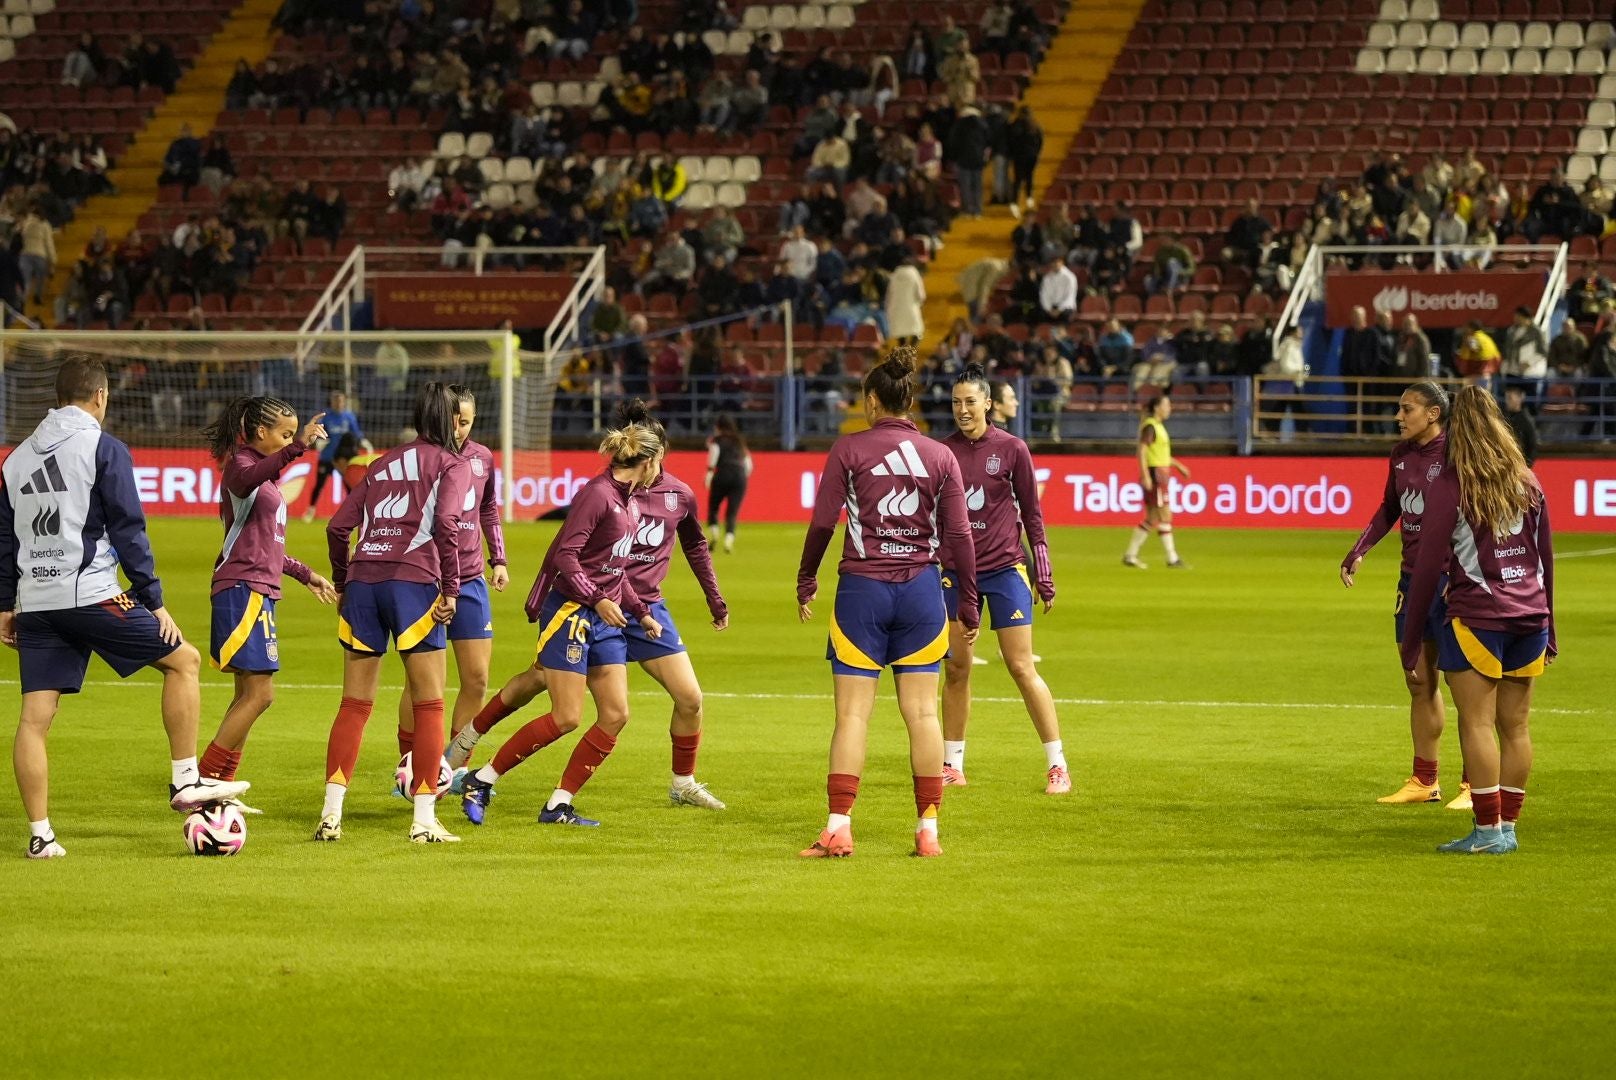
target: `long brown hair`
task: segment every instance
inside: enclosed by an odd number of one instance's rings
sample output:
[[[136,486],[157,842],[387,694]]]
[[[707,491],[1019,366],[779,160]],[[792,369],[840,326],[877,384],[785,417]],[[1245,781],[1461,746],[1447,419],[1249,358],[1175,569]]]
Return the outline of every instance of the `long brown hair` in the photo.
[[[1492,394],[1473,384],[1460,390],[1454,399],[1447,428],[1447,458],[1458,479],[1461,511],[1469,518],[1479,522],[1495,536],[1503,536],[1527,511],[1541,503],[1541,490]]]

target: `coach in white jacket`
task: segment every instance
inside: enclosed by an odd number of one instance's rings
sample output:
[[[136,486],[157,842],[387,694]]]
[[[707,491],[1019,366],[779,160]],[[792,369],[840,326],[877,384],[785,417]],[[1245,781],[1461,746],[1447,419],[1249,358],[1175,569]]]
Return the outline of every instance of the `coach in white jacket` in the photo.
[[[100,430],[108,402],[107,374],[99,362],[72,357],[61,364],[56,381],[57,408],[50,411],[32,435],[5,460],[0,495],[0,643],[18,650],[23,706],[14,748],[16,776],[30,824],[29,858],[52,858],[66,854],[49,825],[46,737],[63,695],[80,692],[92,651],[124,678],[149,665],[164,673],[162,712],[171,747],[170,807],[183,812],[240,796],[250,785],[200,778],[195,754],[200,705],[198,650],[188,644],[164,607],[127,446]],[[128,591],[119,579],[120,566],[129,581]]]
[[[900,344],[917,344],[924,333],[923,305],[926,299],[926,292],[920,270],[912,259],[907,259],[891,274],[885,298],[885,310],[889,338]]]

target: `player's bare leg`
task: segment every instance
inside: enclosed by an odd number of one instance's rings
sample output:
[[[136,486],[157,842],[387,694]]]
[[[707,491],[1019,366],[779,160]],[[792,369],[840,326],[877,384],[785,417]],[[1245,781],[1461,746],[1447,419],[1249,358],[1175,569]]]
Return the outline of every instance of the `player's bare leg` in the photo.
[[[1064,754],[1058,718],[1051,692],[1039,673],[1033,658],[1032,626],[1024,625],[996,630],[1001,654],[1018,688],[1046,755],[1046,794],[1067,794],[1071,789],[1070,775]]]
[[[29,858],[50,858],[66,855],[65,849],[57,842],[48,818],[48,777],[47,736],[58,707],[61,695],[57,690],[23,693],[18,727],[13,746],[14,770],[24,808],[30,823]]]
[[[640,667],[668,692],[673,704],[669,730],[673,761],[669,799],[675,805],[687,805],[716,810],[726,809],[725,804],[694,778],[694,773],[703,720],[703,695],[688,653],[676,653],[641,663]]]
[[[273,704],[274,696],[273,672],[234,672],[234,693],[216,734],[203,753],[199,767],[201,776],[226,781],[234,781],[246,742],[253,725]],[[256,815],[259,811],[236,800],[238,808],[244,813]]]
[[[1496,721],[1500,752],[1500,812],[1507,846],[1511,852],[1517,849],[1516,825],[1522,809],[1533,759],[1529,725],[1529,718],[1534,678],[1505,676],[1497,688]]]
[[[962,622],[953,619],[949,624],[949,654],[944,663],[942,718],[944,746],[943,773],[945,785],[966,786],[965,768],[966,731],[971,709],[971,673],[975,658],[973,644],[966,639]]]
[[[587,676],[567,671],[548,671],[537,664],[510,680],[451,742],[448,758],[457,771],[465,765],[482,733],[548,687],[551,692],[552,711],[531,720],[506,740],[488,763],[471,774],[457,775],[464,815],[475,825],[481,825],[494,795],[493,784],[504,774],[577,727],[581,720],[587,689]]]
[[[467,723],[459,727],[449,745],[447,757],[451,767],[458,770],[466,766],[479,740],[503,719],[525,706],[546,689],[547,683],[545,670],[536,663],[512,678],[477,711]],[[459,712],[459,701],[455,709]]]
[[[1498,681],[1472,670],[1448,672],[1448,683],[1459,713],[1459,732],[1465,770],[1471,781],[1475,826],[1470,835],[1441,846],[1442,851],[1469,854],[1502,854],[1508,851],[1502,832],[1500,782],[1501,757],[1497,735]]]
[[[1441,674],[1437,667],[1437,648],[1435,642],[1425,641],[1416,670],[1418,680],[1409,680],[1405,671],[1405,682],[1410,695],[1410,727],[1414,752],[1414,762],[1410,777],[1398,791],[1376,800],[1383,804],[1407,804],[1440,802],[1442,797],[1437,772],[1441,738],[1445,719],[1445,707],[1440,687]],[[1468,809],[1468,785],[1464,784],[1456,804],[1462,799]]]
[[[827,825],[813,845],[799,853],[804,858],[844,857],[852,854],[851,813],[865,761],[869,717],[874,707],[878,679],[861,676],[837,674],[833,676],[835,711],[835,723],[830,748],[827,787],[829,810]],[[931,691],[936,696],[935,679]]]
[[[573,803],[576,794],[604,762],[616,746],[617,737],[629,720],[629,702],[626,664],[609,664],[590,668],[586,680],[587,690],[595,705],[596,721],[578,740],[563,771],[560,782],[548,800],[539,818],[539,823],[596,826],[598,821],[582,817],[576,813]],[[581,720],[581,702],[580,698],[578,715]],[[555,702],[555,691],[552,687],[552,701]]]
[[[911,672],[895,676],[899,709],[909,733],[912,775],[917,814],[915,853],[919,856],[928,857],[941,855],[937,834],[937,820],[943,793],[943,744],[937,718],[937,674],[928,672]]]

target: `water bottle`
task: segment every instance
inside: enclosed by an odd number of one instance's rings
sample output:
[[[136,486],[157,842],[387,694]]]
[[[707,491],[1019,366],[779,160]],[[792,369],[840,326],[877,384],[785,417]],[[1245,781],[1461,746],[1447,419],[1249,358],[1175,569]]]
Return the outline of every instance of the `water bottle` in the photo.
[[[1441,371],[1441,362],[1439,353],[1432,352],[1428,355],[1429,373],[1430,377],[1434,379],[1439,378]]]

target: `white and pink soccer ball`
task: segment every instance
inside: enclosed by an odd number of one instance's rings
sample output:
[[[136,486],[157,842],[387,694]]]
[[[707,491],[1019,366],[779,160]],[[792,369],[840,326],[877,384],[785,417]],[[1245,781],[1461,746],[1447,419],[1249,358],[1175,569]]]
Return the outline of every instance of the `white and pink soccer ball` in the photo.
[[[413,773],[413,752],[406,752],[400,760],[395,771],[395,790],[401,794],[408,795]],[[453,770],[445,759],[440,759],[436,796],[440,799],[448,793],[453,779]]]
[[[192,853],[201,856],[234,856],[244,847],[247,834],[245,819],[239,808],[233,803],[224,802],[207,805],[190,813],[184,820],[183,833],[188,847]]]

